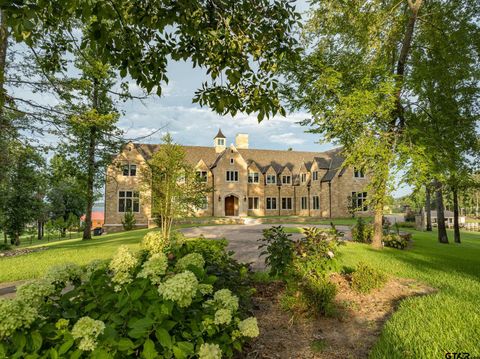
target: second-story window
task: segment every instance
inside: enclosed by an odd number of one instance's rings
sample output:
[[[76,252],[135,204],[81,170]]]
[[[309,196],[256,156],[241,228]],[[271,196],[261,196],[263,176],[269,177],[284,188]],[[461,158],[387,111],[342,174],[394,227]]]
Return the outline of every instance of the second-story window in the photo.
[[[127,164],[123,165],[123,176],[136,176],[136,165],[130,164]]]
[[[238,171],[226,171],[226,181],[229,182],[238,182]]]
[[[139,192],[137,191],[119,191],[119,193],[118,200],[119,198],[118,207],[118,212],[130,212],[128,211],[137,212],[137,214],[140,210],[139,197]]]
[[[291,176],[289,175],[283,175],[282,178],[282,184],[290,184],[291,182]]]
[[[197,171],[196,173],[197,177],[200,182],[205,183],[207,182],[208,176],[207,171]]]
[[[365,178],[365,175],[362,169],[354,168],[354,178]]]
[[[306,182],[307,175],[305,174],[307,173],[301,173],[301,181],[302,183]]]
[[[259,173],[257,172],[249,172],[248,177],[248,183],[259,183]]]
[[[312,177],[313,181],[319,180],[318,179],[318,171],[314,171],[313,173],[312,171]]]
[[[266,176],[266,184],[276,184],[276,175],[268,174]]]

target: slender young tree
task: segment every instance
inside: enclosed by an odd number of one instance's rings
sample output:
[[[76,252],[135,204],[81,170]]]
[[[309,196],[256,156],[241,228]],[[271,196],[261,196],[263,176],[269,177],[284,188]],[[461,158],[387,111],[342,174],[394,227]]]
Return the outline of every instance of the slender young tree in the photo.
[[[426,231],[432,231],[431,211],[431,192],[430,185],[426,183],[425,187],[426,201],[425,201],[426,221]]]

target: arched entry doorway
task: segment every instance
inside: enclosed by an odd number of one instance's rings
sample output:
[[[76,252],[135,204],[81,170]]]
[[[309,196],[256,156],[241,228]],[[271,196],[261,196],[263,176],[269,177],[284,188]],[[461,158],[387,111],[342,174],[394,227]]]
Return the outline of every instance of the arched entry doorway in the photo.
[[[225,196],[225,216],[238,216],[238,197],[234,196],[235,195]]]

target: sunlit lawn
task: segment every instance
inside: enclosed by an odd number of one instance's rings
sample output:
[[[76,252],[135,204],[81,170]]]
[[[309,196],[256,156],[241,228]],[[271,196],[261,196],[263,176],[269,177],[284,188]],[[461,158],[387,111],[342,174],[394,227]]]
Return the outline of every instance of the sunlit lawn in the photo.
[[[415,242],[413,249],[403,251],[387,248],[381,251],[375,251],[367,245],[350,243],[343,250],[342,262],[350,267],[363,260],[393,276],[417,279],[439,290],[436,294],[404,300],[398,309],[385,325],[379,341],[371,354],[371,358],[444,358],[446,352],[469,352],[471,357],[480,355],[480,234],[462,232],[462,244],[458,245],[451,243],[447,245],[438,244],[435,233],[413,231]],[[450,230],[449,235],[451,241],[453,236]]]

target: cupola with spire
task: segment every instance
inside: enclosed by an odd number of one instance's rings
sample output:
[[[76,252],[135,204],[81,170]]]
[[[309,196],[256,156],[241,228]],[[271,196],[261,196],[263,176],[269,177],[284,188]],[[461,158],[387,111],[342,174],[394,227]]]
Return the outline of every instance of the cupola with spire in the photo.
[[[226,138],[222,132],[220,128],[217,134],[214,138],[214,144],[216,153],[219,153],[226,149]]]

